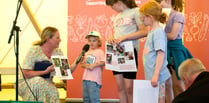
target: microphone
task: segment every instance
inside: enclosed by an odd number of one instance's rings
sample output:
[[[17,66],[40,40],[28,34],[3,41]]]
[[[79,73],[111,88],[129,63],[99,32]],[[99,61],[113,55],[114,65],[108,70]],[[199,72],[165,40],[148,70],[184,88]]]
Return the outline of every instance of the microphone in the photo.
[[[77,65],[80,61],[82,56],[84,56],[84,55],[89,49],[89,45],[87,44],[85,45],[84,46],[81,53],[78,58],[77,57],[76,63]]]

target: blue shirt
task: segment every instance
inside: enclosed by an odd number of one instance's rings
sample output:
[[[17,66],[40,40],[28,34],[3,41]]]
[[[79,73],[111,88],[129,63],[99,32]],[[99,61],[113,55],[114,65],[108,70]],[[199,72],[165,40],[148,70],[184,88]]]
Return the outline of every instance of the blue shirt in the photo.
[[[151,80],[153,76],[155,69],[157,56],[157,52],[158,50],[162,50],[165,54],[164,61],[163,59],[163,64],[160,72],[158,82],[162,83],[167,80],[170,76],[170,74],[167,68],[167,37],[162,27],[157,27],[156,29],[152,30],[149,32],[147,37],[146,40],[143,51],[143,62],[145,74],[145,79],[147,80]]]

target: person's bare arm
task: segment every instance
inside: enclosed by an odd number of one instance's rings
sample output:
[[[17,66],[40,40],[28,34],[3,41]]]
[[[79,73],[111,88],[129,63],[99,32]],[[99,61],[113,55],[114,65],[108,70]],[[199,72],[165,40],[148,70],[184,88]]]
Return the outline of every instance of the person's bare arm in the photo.
[[[106,64],[105,63],[104,61],[101,61],[97,62],[93,64],[89,64],[87,67],[87,69],[93,70],[95,67],[102,67]]]
[[[75,70],[77,68],[78,64],[76,64],[76,60],[79,58],[77,57],[73,63],[73,64],[70,65],[70,69],[72,74]],[[82,59],[84,58],[82,56],[81,61],[84,61]]]
[[[155,87],[158,85],[158,82],[160,71],[162,67],[165,55],[165,54],[162,50],[158,50],[157,52],[157,56],[156,61],[155,70],[152,78],[151,81],[152,86]]]
[[[115,42],[119,44],[121,42],[128,40],[134,40],[142,38],[147,36],[148,32],[148,27],[143,26],[145,25],[140,25],[139,27],[139,31],[126,35],[122,36],[119,38],[118,38],[114,41],[117,41]]]
[[[181,23],[175,22],[173,25],[173,26],[170,33],[167,33],[167,39],[170,40],[175,40],[177,37],[182,25]]]

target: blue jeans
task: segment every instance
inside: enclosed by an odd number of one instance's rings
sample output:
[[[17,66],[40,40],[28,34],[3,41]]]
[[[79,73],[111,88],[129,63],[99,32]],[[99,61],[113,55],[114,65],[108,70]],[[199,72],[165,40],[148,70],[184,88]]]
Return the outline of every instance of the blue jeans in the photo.
[[[84,103],[100,103],[100,91],[101,85],[97,84],[96,82],[85,80],[84,79],[82,83],[83,91],[83,97]]]

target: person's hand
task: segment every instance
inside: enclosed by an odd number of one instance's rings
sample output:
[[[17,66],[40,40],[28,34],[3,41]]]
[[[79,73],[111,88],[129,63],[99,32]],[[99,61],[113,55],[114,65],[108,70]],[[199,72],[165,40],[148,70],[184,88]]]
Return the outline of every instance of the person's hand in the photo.
[[[157,87],[158,85],[158,76],[156,76],[154,75],[151,80],[151,84],[153,87]]]
[[[88,69],[93,70],[94,66],[94,64],[89,64],[88,67]]]
[[[115,43],[115,40],[113,35],[112,35],[108,37],[108,43],[112,44]]]
[[[46,74],[50,73],[56,70],[54,68],[55,65],[50,65],[52,66],[47,67],[46,71],[45,69]]]
[[[94,66],[93,64],[86,64],[85,68],[91,70],[93,70]]]
[[[115,43],[119,45],[119,44],[125,40],[124,36],[122,36],[120,37],[116,39],[115,38]]]
[[[84,56],[81,56],[80,62],[83,62],[84,60]],[[76,61],[78,58],[77,56],[77,58]]]

